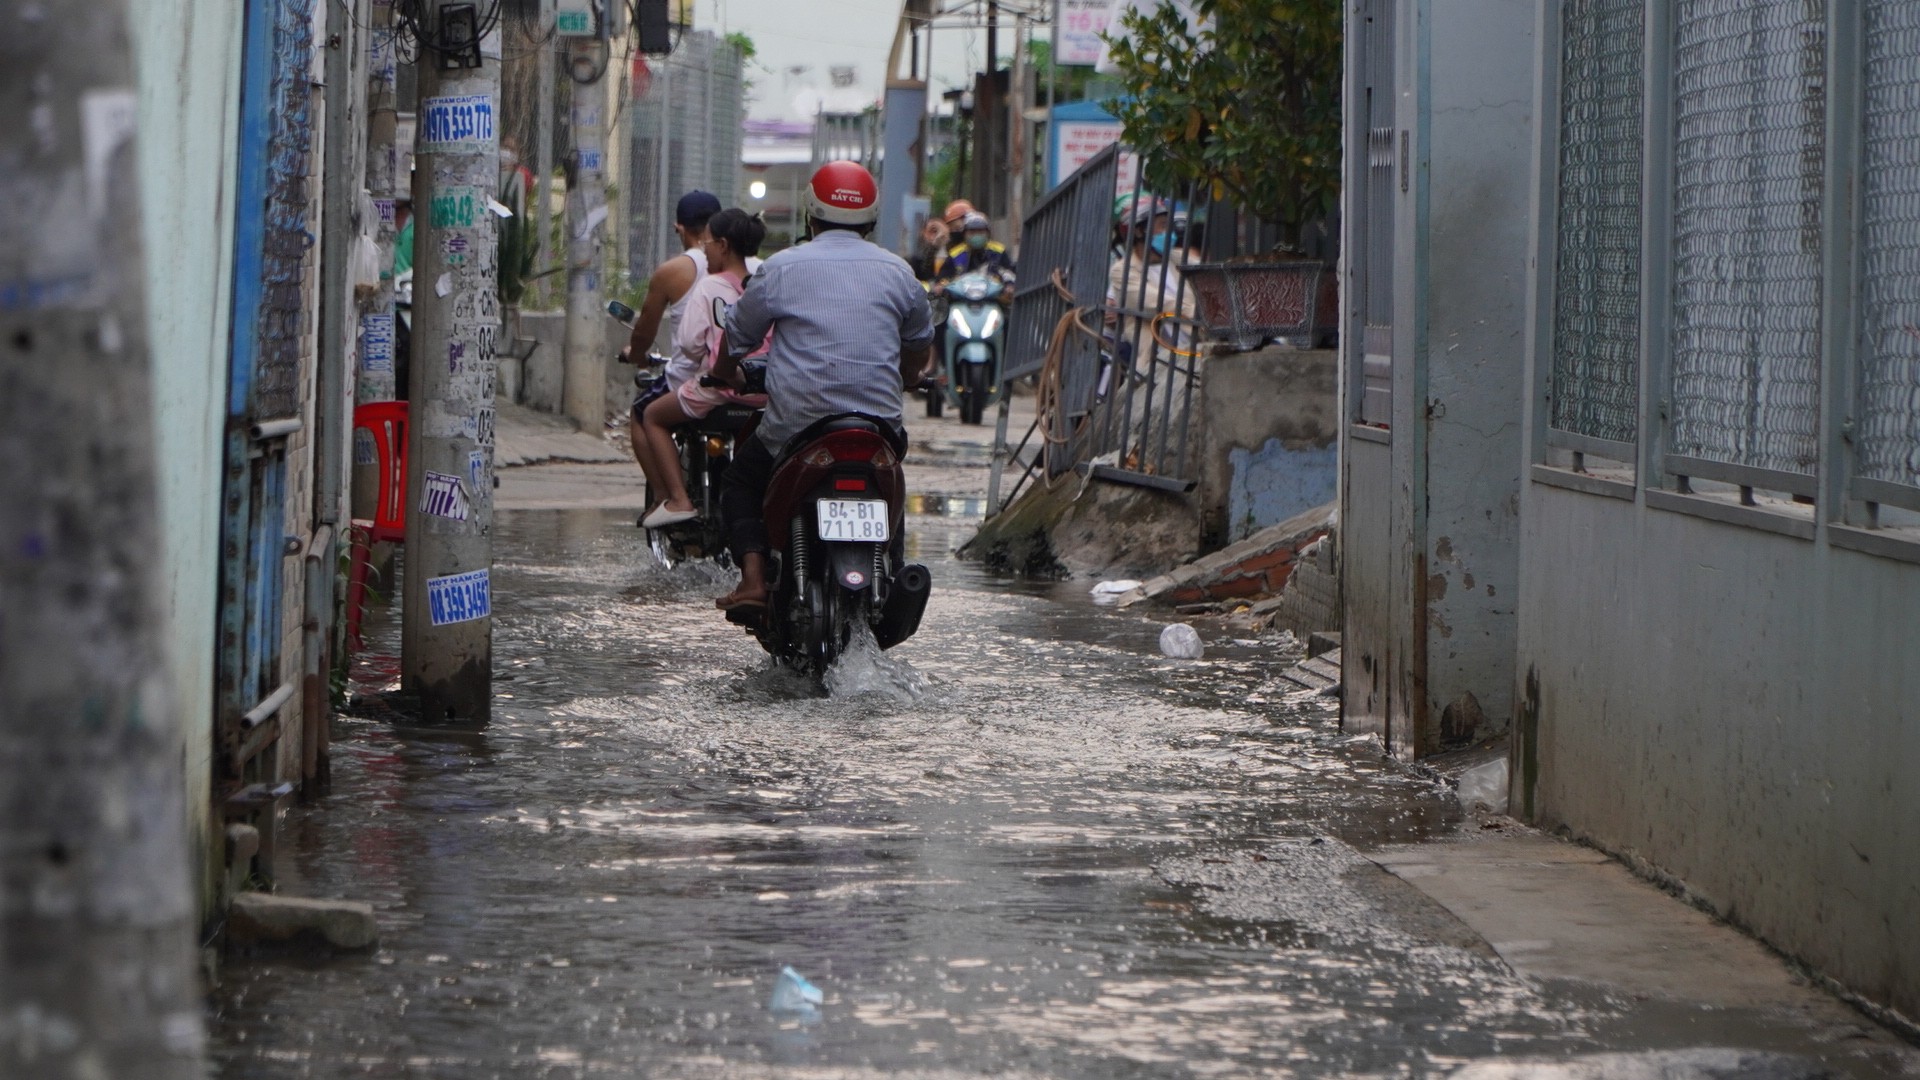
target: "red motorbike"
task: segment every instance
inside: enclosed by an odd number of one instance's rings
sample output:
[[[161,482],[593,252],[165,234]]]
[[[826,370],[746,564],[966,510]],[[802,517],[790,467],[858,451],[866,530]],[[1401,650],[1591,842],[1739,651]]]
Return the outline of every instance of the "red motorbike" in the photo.
[[[926,566],[904,563],[905,484],[895,437],[885,422],[858,414],[843,414],[822,419],[791,440],[776,466],[763,505],[770,541],[768,564],[769,605],[761,612],[730,611],[729,619],[749,628],[776,662],[817,677],[822,677],[849,644],[857,627],[868,627],[882,650],[898,644],[916,633],[930,596],[931,578]]]

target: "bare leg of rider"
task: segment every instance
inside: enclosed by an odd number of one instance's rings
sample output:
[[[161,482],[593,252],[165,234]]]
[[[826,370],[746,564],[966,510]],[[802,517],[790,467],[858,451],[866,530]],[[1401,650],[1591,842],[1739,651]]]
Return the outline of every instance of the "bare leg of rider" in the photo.
[[[657,496],[664,492],[645,439],[642,424],[639,416],[630,416],[629,424],[630,438],[635,457],[642,470],[650,490]]]
[[[695,509],[689,496],[672,435],[673,429],[692,420],[684,411],[677,395],[669,394],[650,403],[643,414],[642,433],[655,473],[655,492],[663,496],[665,508],[675,511],[690,511]]]

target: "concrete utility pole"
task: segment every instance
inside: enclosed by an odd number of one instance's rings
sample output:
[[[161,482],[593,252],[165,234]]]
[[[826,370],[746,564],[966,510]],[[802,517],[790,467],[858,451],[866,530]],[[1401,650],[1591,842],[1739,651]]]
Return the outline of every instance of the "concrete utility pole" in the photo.
[[[91,1076],[201,1078],[203,1039],[182,757],[188,751],[165,676],[150,356],[147,343],[141,200],[135,145],[139,109],[126,0],[53,7],[24,0],[1,0],[0,175],[6,177],[7,207],[0,214],[0,454],[9,466],[0,472],[0,1075],[15,1080]]]
[[[1012,171],[1009,195],[1008,247],[1018,250],[1031,174],[1028,134],[1030,129],[1026,114],[1030,97],[1028,85],[1030,69],[1028,61],[1029,33],[1026,15],[1022,13],[1016,16],[1015,49],[1010,75],[1009,132],[1009,163]]]
[[[368,118],[365,183],[377,212],[375,239],[380,278],[372,295],[361,299],[354,392],[355,404],[392,400],[399,396],[395,367],[398,333],[392,272],[396,234],[396,198],[405,179],[398,176],[399,149],[396,144],[398,97],[398,58],[391,0],[377,0],[368,12],[370,34],[367,97]],[[373,520],[382,482],[371,445],[355,445],[351,477],[352,518]]]
[[[606,372],[608,338],[601,283],[601,238],[608,213],[605,188],[605,79],[611,56],[608,29],[603,19],[600,38],[570,41],[569,65],[573,146],[566,206],[568,258],[563,390],[565,413],[587,433],[599,435],[605,423]]]
[[[534,205],[528,208],[534,233],[535,271],[542,272],[546,270],[554,253],[549,239],[553,167],[553,125],[556,85],[556,43],[545,34],[554,25],[555,15],[554,0],[541,0],[538,21],[539,37],[543,38],[536,60],[535,172],[535,190]],[[536,292],[541,299],[540,310],[546,310],[552,294],[550,277],[541,277]]]
[[[398,175],[399,149],[396,144],[398,59],[391,0],[376,0],[371,9],[371,38],[368,89],[368,145],[366,161],[366,184],[379,216],[376,239],[381,269],[380,287],[366,305],[361,320],[360,363],[355,398],[357,402],[393,400],[397,395],[394,361],[395,324],[394,289],[391,273],[397,229],[395,199],[409,179]]]
[[[491,525],[497,340],[501,316],[497,285],[497,237],[494,194],[499,183],[498,108],[500,77],[498,29],[479,42],[472,41],[474,5],[451,1],[437,4],[424,17],[417,69],[420,83],[414,190],[416,250],[410,390],[408,490],[402,653],[403,688],[418,694],[425,720],[484,722],[491,716]]]

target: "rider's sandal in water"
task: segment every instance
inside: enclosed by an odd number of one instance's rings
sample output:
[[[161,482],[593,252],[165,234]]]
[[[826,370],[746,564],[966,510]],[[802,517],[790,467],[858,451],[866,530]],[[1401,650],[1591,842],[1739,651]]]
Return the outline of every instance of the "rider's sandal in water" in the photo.
[[[670,510],[664,504],[647,513],[642,519],[643,528],[659,529],[698,519],[700,515],[697,509],[679,510]]]
[[[730,613],[752,614],[762,611],[767,607],[766,597],[754,597],[740,598],[731,593],[716,600],[716,605],[720,610]]]

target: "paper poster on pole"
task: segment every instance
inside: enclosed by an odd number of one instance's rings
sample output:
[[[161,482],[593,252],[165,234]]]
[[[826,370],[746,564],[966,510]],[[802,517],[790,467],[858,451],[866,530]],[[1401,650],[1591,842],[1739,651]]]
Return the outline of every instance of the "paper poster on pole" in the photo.
[[[430,621],[433,626],[441,626],[489,617],[491,613],[490,592],[490,574],[486,568],[465,573],[432,578],[426,582]]]
[[[489,150],[495,146],[496,134],[494,98],[489,95],[465,95],[461,96],[429,98],[421,103],[420,125],[416,153],[469,153]]]
[[[394,316],[390,314],[374,313],[361,316],[360,343],[361,371],[371,374],[392,374],[394,370],[395,348]]]
[[[457,521],[467,521],[470,515],[470,501],[459,476],[426,471],[424,475],[424,482],[420,511],[425,514]]]

